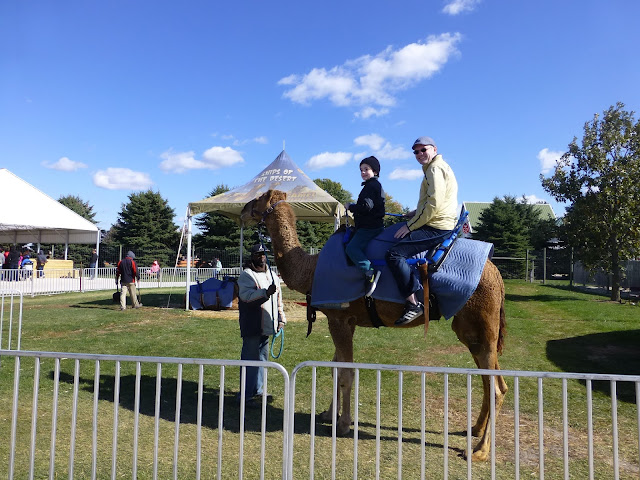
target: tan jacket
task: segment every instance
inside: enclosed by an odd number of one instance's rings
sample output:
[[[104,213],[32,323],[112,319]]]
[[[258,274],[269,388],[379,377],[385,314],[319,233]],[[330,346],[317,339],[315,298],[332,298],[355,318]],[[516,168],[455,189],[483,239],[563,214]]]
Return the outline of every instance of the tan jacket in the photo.
[[[415,215],[406,223],[410,231],[426,226],[442,230],[452,230],[455,226],[458,218],[457,211],[458,203],[457,199],[458,185],[454,174],[451,168],[443,159],[441,155],[437,155],[430,163],[422,166],[424,177],[420,189],[420,196]]]

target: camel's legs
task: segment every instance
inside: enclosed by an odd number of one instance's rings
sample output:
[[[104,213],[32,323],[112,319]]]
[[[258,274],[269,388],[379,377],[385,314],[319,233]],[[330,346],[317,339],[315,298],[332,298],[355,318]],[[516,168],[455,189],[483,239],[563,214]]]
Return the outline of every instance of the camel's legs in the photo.
[[[328,316],[328,325],[336,350],[332,361],[343,362],[353,362],[353,336],[355,329],[355,323],[349,322],[345,319]],[[354,373],[352,369],[341,369],[338,369],[338,405],[342,399],[342,406],[337,423],[337,434],[341,436],[347,435],[350,431],[351,422],[350,405],[351,390],[354,378]],[[328,410],[319,415],[322,421],[331,421],[335,411],[337,414],[340,410],[333,410],[337,407],[332,402]]]
[[[481,409],[476,423],[472,429],[472,435],[482,437],[474,448],[472,456],[472,460],[485,460],[489,454],[490,448],[490,440],[491,428],[489,422],[490,412],[491,380],[490,376],[482,375],[483,389],[483,399]],[[473,355],[474,360],[479,369],[487,369],[500,370],[495,349],[478,355]],[[495,399],[495,414],[497,415],[501,408],[505,396],[508,389],[503,377],[496,372],[494,377]]]

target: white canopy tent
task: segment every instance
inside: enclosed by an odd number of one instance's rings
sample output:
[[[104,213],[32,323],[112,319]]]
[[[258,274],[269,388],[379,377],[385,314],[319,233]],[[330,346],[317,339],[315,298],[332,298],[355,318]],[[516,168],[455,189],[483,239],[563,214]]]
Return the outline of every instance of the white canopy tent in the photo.
[[[65,244],[65,259],[67,254],[68,244],[94,244],[99,248],[100,231],[97,226],[39,190],[3,167],[0,171],[0,224],[0,245],[34,243],[38,245],[43,244]]]
[[[340,225],[340,218],[345,212],[344,206],[312,181],[293,161],[283,149],[276,159],[251,180],[245,184],[227,192],[199,201],[189,203],[187,214],[187,310],[188,304],[191,257],[192,216],[205,212],[222,214],[238,223],[241,227],[240,252],[240,261],[242,265],[242,247],[244,226],[240,217],[242,208],[250,201],[271,189],[276,189],[287,193],[287,202],[293,209],[298,220],[306,220],[333,223],[336,228]]]

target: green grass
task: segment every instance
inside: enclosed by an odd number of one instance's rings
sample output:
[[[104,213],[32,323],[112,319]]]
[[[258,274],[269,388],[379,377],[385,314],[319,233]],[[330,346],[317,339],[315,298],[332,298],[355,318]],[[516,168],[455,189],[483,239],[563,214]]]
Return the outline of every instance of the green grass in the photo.
[[[197,358],[238,359],[241,346],[236,312],[185,312],[181,306],[184,292],[176,288],[143,290],[143,309],[120,312],[111,300],[111,291],[24,299],[22,350]],[[640,307],[610,302],[604,297],[569,290],[564,283],[545,285],[506,281],[507,338],[500,366],[507,370],[640,374]],[[368,363],[474,368],[469,352],[459,343],[446,320],[431,323],[426,341],[422,329],[356,329],[354,353],[355,362]],[[292,301],[305,301],[301,294],[286,291],[289,324],[285,330],[285,349],[279,361],[290,373],[303,360],[329,361],[334,348],[323,316],[319,315],[309,338],[303,309]],[[403,375],[403,478],[418,478],[420,463],[420,374]],[[380,478],[395,478],[397,465],[398,376],[393,372],[382,372]],[[360,370],[359,478],[375,477],[376,374],[370,370]],[[427,419],[426,436],[427,478],[443,478],[443,377],[428,374],[426,378]],[[197,366],[184,365],[178,478],[195,478]],[[618,419],[621,478],[638,478],[638,430],[634,386],[618,385]],[[458,455],[466,449],[466,378],[449,377],[449,478],[466,478],[466,461]],[[545,478],[562,478],[562,400],[561,381],[545,381]],[[521,478],[537,477],[537,381],[520,379]],[[569,411],[571,478],[587,478],[585,383],[571,380],[567,384]],[[122,363],[116,477],[131,478],[135,364]],[[204,368],[203,478],[212,478],[216,473],[220,368]],[[294,478],[309,478],[309,449],[311,371],[307,368],[298,374],[296,389]],[[594,409],[596,478],[613,478],[611,446],[611,402],[609,384],[594,384]],[[75,477],[84,479],[90,472],[91,417],[94,364],[81,363]],[[156,366],[142,364],[138,478],[151,478],[153,421]],[[238,389],[238,368],[227,368],[226,373],[223,442],[223,478],[238,478],[239,414],[232,397]],[[115,364],[101,363],[98,478],[110,478]],[[41,367],[38,417],[36,478],[48,476],[54,361],[44,359]],[[265,478],[279,478],[282,445],[283,381],[277,372],[271,371],[268,379],[275,400],[267,406],[267,452]],[[160,478],[171,477],[175,420],[176,366],[163,366],[162,396],[169,403],[163,404],[160,425]],[[67,477],[74,367],[72,360],[62,360],[59,399],[56,474]],[[507,378],[510,390],[497,423],[497,478],[513,478],[513,378]],[[33,359],[22,359],[17,443],[21,452],[28,452],[32,394]],[[256,478],[259,471],[260,443],[259,412],[247,412],[244,458],[244,478]],[[0,375],[0,435],[9,439],[14,367],[12,359],[2,359]],[[316,424],[315,478],[331,478],[331,426]],[[337,439],[337,478],[352,478],[353,438]],[[318,369],[317,414],[328,406],[331,395],[331,371]],[[0,477],[7,477],[8,441],[0,445]],[[479,409],[481,390],[479,378],[473,378],[473,421]],[[28,471],[28,454],[17,458],[16,478],[25,478]],[[490,464],[473,465],[473,478],[488,478]]]

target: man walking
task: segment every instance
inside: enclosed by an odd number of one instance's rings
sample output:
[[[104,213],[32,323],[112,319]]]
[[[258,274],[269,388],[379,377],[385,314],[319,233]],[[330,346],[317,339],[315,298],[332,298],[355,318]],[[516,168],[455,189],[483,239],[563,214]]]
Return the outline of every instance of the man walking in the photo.
[[[136,280],[139,281],[140,276],[135,261],[134,262],[135,256],[132,251],[128,251],[125,258],[118,263],[116,271],[116,285],[117,287],[120,279],[120,310],[126,310],[126,293],[127,289],[132,299],[133,308],[139,308],[143,305],[137,301]]]

